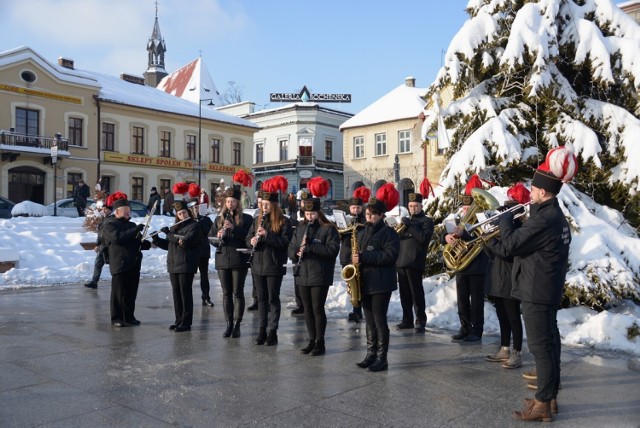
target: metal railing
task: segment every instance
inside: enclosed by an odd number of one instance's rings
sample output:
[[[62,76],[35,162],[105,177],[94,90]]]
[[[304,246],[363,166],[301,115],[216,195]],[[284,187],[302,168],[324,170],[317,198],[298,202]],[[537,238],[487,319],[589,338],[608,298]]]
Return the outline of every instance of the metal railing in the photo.
[[[55,137],[37,136],[17,133],[9,131],[0,131],[0,144],[17,147],[24,147],[48,149],[50,150],[56,140]],[[61,139],[57,141],[58,150],[68,151],[68,139]]]
[[[310,166],[315,165],[315,156],[298,156],[297,159],[297,166]]]

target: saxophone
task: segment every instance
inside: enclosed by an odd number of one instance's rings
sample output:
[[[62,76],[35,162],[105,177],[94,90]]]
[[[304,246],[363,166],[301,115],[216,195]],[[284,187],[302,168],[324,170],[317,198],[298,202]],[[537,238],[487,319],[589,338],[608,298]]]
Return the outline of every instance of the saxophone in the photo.
[[[351,303],[354,308],[360,308],[362,296],[361,293],[361,279],[359,265],[357,264],[348,264],[342,269],[341,274],[342,279],[347,283],[347,291],[351,296]],[[364,225],[354,224],[351,240],[351,253],[358,252],[357,231],[359,227],[364,227]]]

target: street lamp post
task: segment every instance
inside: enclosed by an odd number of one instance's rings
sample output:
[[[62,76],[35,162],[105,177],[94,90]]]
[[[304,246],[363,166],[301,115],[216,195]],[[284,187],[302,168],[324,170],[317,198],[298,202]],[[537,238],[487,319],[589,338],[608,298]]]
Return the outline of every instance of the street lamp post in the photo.
[[[51,150],[51,161],[54,172],[53,182],[54,210],[53,215],[57,217],[57,164],[58,146],[61,140],[61,133],[56,133],[52,143]]]
[[[202,164],[202,144],[201,140],[202,128],[202,102],[209,101],[209,107],[214,105],[212,98],[205,99],[201,99],[202,93],[200,93],[199,100],[199,115],[198,138],[198,186],[202,187],[201,186]],[[205,88],[204,89],[205,92],[209,92],[209,89]],[[193,88],[190,90],[194,90],[197,88]]]

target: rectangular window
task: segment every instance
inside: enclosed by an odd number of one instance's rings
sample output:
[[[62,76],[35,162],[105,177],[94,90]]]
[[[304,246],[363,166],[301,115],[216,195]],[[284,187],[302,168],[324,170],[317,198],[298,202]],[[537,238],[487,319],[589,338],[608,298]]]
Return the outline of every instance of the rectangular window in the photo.
[[[353,141],[354,153],[354,159],[361,159],[365,157],[365,152],[364,139],[363,135],[358,137],[354,137]]]
[[[21,134],[35,136],[39,135],[39,111],[20,108],[16,108],[16,133]]]
[[[144,201],[144,178],[140,177],[132,177],[131,199],[134,200]]]
[[[115,125],[111,123],[107,123],[103,122],[102,127],[102,143],[101,141],[102,150],[107,151],[115,151],[114,140],[115,142]]]
[[[72,198],[74,190],[77,185],[78,181],[82,179],[82,174],[80,173],[73,173],[69,172],[67,175],[67,198]]]
[[[70,118],[69,121],[68,144],[71,146],[76,146],[83,147],[83,119],[79,118]]]
[[[333,145],[333,141],[329,140],[326,140],[325,143],[325,159],[328,160],[332,160]]]
[[[164,198],[166,190],[172,191],[171,190],[171,180],[169,179],[160,179],[160,194],[162,198]]]
[[[233,165],[241,165],[241,148],[242,146],[240,142],[234,142],[233,145]]]
[[[398,150],[399,153],[407,153],[411,152],[411,145],[410,130],[403,130],[398,132],[398,141],[399,145]]]
[[[445,151],[445,149],[443,148],[437,148],[437,155],[444,155]]]
[[[260,144],[256,144],[255,163],[263,163],[264,161],[264,143],[258,143]]]
[[[378,134],[375,134],[375,155],[378,156],[382,156],[387,154],[386,141],[386,133],[382,133]]]
[[[288,158],[288,140],[279,140],[280,156],[280,160],[287,160]]]
[[[171,157],[171,132],[167,131],[161,131],[160,136],[160,157]]]
[[[144,154],[144,128],[133,126],[132,138],[133,142],[132,146],[133,152],[131,153],[138,154]]]
[[[191,160],[195,160],[196,158],[196,136],[194,135],[187,135],[186,150],[187,150],[186,155],[186,159]]]
[[[108,176],[102,176],[101,183],[101,190],[106,193],[109,194],[111,193],[111,185],[112,177]]]
[[[221,143],[220,139],[212,139],[212,162],[216,163],[220,163],[220,155]]]

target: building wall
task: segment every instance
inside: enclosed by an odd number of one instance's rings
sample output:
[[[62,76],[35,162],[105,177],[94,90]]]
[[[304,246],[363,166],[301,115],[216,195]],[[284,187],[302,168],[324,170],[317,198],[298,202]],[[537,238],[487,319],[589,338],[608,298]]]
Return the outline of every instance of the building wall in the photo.
[[[630,16],[640,25],[640,0],[637,1],[631,1],[623,3],[618,5],[625,12]]]

